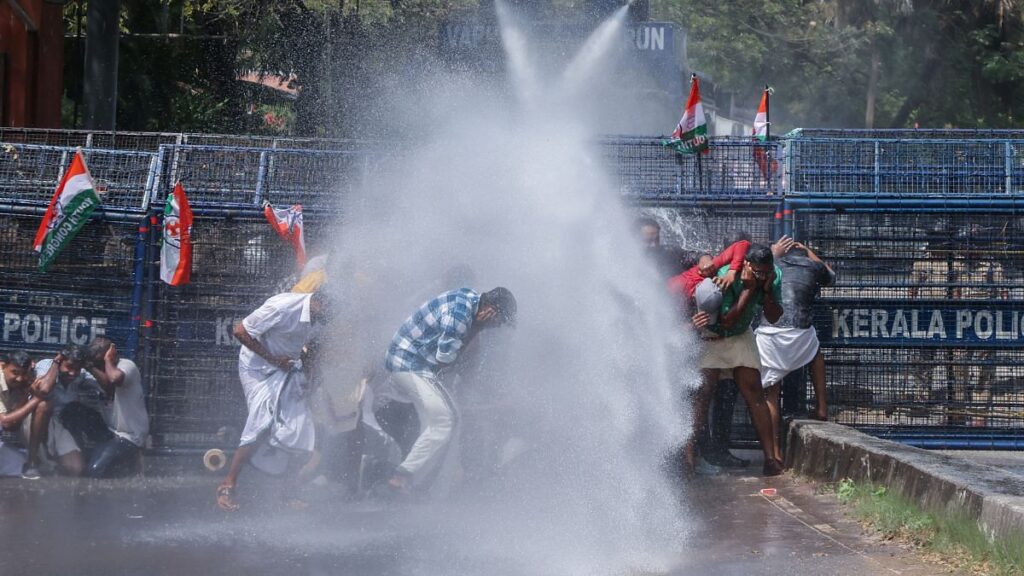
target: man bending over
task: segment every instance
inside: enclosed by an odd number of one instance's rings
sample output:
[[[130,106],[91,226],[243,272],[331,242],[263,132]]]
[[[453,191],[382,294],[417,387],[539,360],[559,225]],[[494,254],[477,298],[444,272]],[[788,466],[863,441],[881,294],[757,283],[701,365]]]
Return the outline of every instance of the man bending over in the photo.
[[[499,287],[481,294],[467,288],[446,292],[427,302],[411,315],[395,334],[386,355],[385,367],[391,374],[391,384],[400,400],[413,404],[420,423],[420,432],[408,453],[387,483],[388,490],[398,494],[407,494],[416,482],[422,482],[438,465],[451,438],[456,418],[456,411],[450,396],[440,382],[439,371],[454,364],[461,349],[484,328],[515,324],[517,304],[512,292],[505,288]]]

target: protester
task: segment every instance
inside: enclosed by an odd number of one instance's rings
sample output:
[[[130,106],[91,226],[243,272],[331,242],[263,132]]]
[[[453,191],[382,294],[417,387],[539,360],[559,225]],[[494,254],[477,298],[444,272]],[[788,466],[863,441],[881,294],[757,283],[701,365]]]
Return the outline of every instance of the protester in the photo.
[[[481,294],[467,288],[446,292],[424,304],[406,320],[396,333],[386,353],[385,366],[390,375],[393,393],[414,406],[420,425],[420,432],[403,460],[386,484],[387,490],[394,494],[408,494],[413,487],[424,487],[441,460],[458,420],[456,408],[440,377],[441,370],[453,367],[461,350],[485,328],[515,324],[518,303],[507,288],[499,287]]]
[[[820,420],[827,420],[825,365],[813,321],[814,303],[822,288],[835,283],[835,272],[810,249],[787,236],[783,236],[772,247],[776,265],[782,272],[782,303],[784,310],[782,317],[773,323],[762,323],[755,332],[762,365],[762,381],[772,415],[773,435],[777,440],[781,424],[779,400],[782,380],[789,373],[809,365],[816,398],[816,409],[810,417]],[[776,457],[781,459],[781,450],[777,448]]]
[[[84,460],[81,446],[97,429],[105,429],[100,414],[78,402],[89,378],[83,370],[89,362],[86,349],[74,344],[68,344],[54,358],[40,361],[35,366],[36,378],[30,388],[32,395],[41,399],[32,417],[29,439],[28,459],[23,477],[33,479],[40,478],[41,450],[45,446],[46,457],[55,459],[60,472],[72,476],[80,476],[84,468]]]
[[[87,476],[96,478],[122,476],[139,469],[140,456],[149,430],[149,423],[140,371],[133,361],[121,357],[112,341],[105,337],[96,337],[88,348],[92,364],[87,369],[105,393],[108,405],[104,413],[106,423],[111,433],[110,437],[96,446],[90,455],[84,472]]]
[[[661,240],[661,226],[655,219],[648,217],[643,217],[636,220],[634,225],[648,258],[656,268],[663,279],[667,279],[677,275],[685,269],[681,264],[683,257],[682,250],[672,249],[662,245]]]
[[[257,467],[276,473],[291,471],[294,477],[314,449],[315,437],[314,425],[305,397],[306,382],[302,362],[303,349],[317,334],[317,325],[324,322],[328,311],[326,297],[322,292],[306,293],[287,292],[271,297],[259,308],[234,327],[234,335],[242,345],[239,355],[239,374],[248,407],[248,415],[238,448],[234,454],[226,477],[217,489],[217,504],[222,510],[233,511],[239,508],[234,498],[237,481],[243,465],[251,461]],[[284,496],[292,505],[302,505],[289,492]]]
[[[10,353],[0,359],[0,430],[0,476],[20,476],[24,471],[27,458],[24,447],[27,445],[29,424],[32,414],[40,402],[39,398],[30,396],[29,388],[34,376],[32,359],[26,352],[19,350]]]
[[[760,362],[756,343],[749,324],[763,310],[765,318],[770,322],[777,321],[783,314],[781,303],[781,272],[774,264],[771,251],[766,246],[752,245],[748,251],[739,281],[725,290],[717,324],[711,325],[708,312],[699,311],[692,317],[694,328],[707,330],[712,333],[703,337],[705,348],[700,364],[705,387],[712,390],[724,372],[730,372],[746,402],[765,457],[763,473],[770,476],[780,474],[784,468],[777,456],[777,451],[772,433],[771,417],[760,381]],[[687,453],[687,466],[691,471],[696,463],[694,452],[691,448]],[[729,267],[722,267],[717,274],[721,277],[729,272]]]
[[[749,240],[742,239],[732,244],[713,259],[709,254],[700,255],[697,263],[680,274],[671,278],[668,284],[670,292],[683,304],[683,309],[691,312],[687,317],[697,310],[706,312],[712,325],[717,323],[718,314],[723,298],[721,287],[727,288],[732,285],[744,264],[744,259],[750,244]],[[693,433],[689,445],[685,449],[689,454],[694,452],[693,443],[697,442],[706,426],[708,410],[715,388],[715,381],[704,379],[694,397]],[[694,470],[699,473],[709,474],[718,473],[718,469],[707,464],[705,457],[688,456],[694,463]],[[727,265],[727,272],[721,277],[716,276],[718,270]]]
[[[720,380],[714,391],[712,402],[708,411],[709,415],[707,427],[698,439],[698,447],[703,458],[713,466],[738,468],[748,466],[751,461],[735,456],[729,449],[738,388],[733,381],[727,380]],[[750,233],[738,229],[727,234],[723,241],[723,247],[727,248],[740,243],[746,243],[745,254],[751,241]],[[731,283],[721,285],[728,287]],[[730,265],[730,271],[734,270]]]

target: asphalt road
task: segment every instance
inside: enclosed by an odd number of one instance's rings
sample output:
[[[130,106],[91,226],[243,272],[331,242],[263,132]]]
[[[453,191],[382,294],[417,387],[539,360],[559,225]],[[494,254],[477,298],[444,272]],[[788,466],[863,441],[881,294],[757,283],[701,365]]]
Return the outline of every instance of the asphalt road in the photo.
[[[198,475],[99,482],[52,478],[32,482],[15,479],[0,479],[0,574],[148,575],[263,574],[425,575],[616,574],[640,575],[667,574],[808,575],[933,574],[946,573],[903,547],[865,535],[856,523],[845,519],[833,496],[817,494],[812,484],[786,476],[766,480],[747,472],[695,480],[680,489],[686,504],[686,536],[660,552],[657,563],[635,558],[635,568],[597,566],[572,560],[580,551],[565,543],[533,549],[510,535],[507,541],[481,538],[470,529],[460,532],[443,531],[439,523],[472,526],[483,521],[495,527],[500,519],[466,517],[473,512],[450,503],[387,505],[371,501],[341,502],[332,487],[311,488],[306,495],[313,506],[301,512],[282,507],[272,485],[240,496],[244,510],[228,515],[213,508],[215,477]],[[775,488],[775,495],[762,495],[762,488]]]

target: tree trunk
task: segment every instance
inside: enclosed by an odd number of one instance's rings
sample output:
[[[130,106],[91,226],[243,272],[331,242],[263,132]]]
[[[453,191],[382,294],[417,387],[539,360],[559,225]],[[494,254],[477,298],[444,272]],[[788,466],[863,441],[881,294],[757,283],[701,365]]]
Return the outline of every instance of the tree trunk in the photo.
[[[865,128],[870,129],[874,127],[876,102],[881,61],[881,56],[879,48],[876,42],[872,42],[871,49],[871,61],[868,82],[866,106],[865,119]]]

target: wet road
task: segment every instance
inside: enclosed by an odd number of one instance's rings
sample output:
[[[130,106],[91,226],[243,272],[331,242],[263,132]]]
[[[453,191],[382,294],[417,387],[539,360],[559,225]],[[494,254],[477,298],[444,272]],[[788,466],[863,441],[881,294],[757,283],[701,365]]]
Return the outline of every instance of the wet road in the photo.
[[[511,538],[504,542],[488,540],[468,530],[455,537],[438,532],[436,509],[419,503],[390,508],[373,502],[340,503],[331,488],[313,488],[306,496],[314,506],[301,512],[281,507],[274,484],[240,498],[246,507],[241,513],[225,514],[213,509],[214,476],[139,479],[101,483],[50,478],[30,483],[19,479],[0,479],[0,542],[0,574],[131,574],[158,575],[249,574],[344,575],[541,574],[772,574],[799,575],[938,574],[944,570],[925,563],[904,548],[863,535],[856,523],[845,520],[833,497],[816,495],[813,486],[788,476],[768,480],[741,473],[698,480],[686,487],[688,536],[664,552],[658,569],[645,568],[604,570],[591,566],[573,570],[571,544],[560,543],[546,549],[533,549]],[[459,512],[445,511],[444,523],[461,524]],[[776,488],[775,497],[760,495],[761,488]]]

